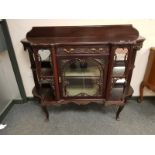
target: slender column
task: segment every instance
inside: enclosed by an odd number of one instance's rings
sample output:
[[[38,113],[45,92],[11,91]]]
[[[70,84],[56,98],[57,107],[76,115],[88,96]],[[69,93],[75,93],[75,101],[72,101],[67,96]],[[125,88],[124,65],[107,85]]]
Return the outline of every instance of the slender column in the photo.
[[[112,83],[112,78],[113,64],[114,54],[114,50],[115,48],[111,45],[109,45],[109,52],[110,56],[109,54],[109,58],[108,62],[109,60],[108,65],[108,74],[107,81],[106,96],[106,100],[108,100],[110,96],[111,87]]]
[[[55,85],[56,96],[56,100],[59,100],[60,98],[59,82],[58,68],[57,63],[57,61],[56,58],[57,60],[56,56],[56,52],[54,47],[53,46],[51,53],[51,57],[53,65],[53,69],[54,79],[55,83],[54,81]]]
[[[28,48],[29,55],[30,59],[31,67],[33,75],[35,86],[37,91],[38,89],[39,91],[40,85],[39,87],[39,82],[37,77],[36,68],[35,62],[33,56],[33,50],[30,48]]]

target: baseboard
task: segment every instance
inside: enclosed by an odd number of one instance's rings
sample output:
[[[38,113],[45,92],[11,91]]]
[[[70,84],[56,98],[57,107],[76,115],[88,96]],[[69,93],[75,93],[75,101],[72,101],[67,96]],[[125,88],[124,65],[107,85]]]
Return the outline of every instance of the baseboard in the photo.
[[[143,99],[146,100],[155,100],[155,96],[144,96]],[[133,97],[129,98],[129,100],[136,100],[137,101],[139,97],[140,96],[131,96]]]
[[[27,101],[35,101],[36,99],[37,98],[31,97],[27,97]]]

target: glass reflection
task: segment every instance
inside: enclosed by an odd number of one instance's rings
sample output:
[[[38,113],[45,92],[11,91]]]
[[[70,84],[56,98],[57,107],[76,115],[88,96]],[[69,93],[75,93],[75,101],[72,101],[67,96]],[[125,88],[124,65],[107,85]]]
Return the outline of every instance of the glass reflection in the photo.
[[[64,67],[63,72],[63,96],[71,96],[69,97],[78,96],[84,96],[82,97],[89,96],[101,96],[101,87],[102,81],[101,77],[103,76],[103,70],[101,66],[98,62],[94,61],[87,61],[84,59],[77,59],[75,60],[71,60],[67,61]]]

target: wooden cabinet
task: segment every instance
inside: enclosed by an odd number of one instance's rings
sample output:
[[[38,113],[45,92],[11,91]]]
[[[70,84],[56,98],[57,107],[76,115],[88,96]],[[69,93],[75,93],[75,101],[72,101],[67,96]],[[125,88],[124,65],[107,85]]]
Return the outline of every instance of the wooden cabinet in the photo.
[[[147,65],[143,81],[141,82],[140,89],[140,96],[138,100],[140,102],[144,101],[143,100],[143,93],[144,87],[146,87],[153,91],[155,91],[155,47],[151,47],[153,48],[150,48],[150,52]]]
[[[25,50],[28,50],[29,54],[34,78],[35,86],[33,90],[33,95],[38,98],[45,113],[47,118],[49,118],[47,107],[51,105],[59,105],[72,102],[79,104],[87,104],[91,102],[107,105],[114,105],[118,106],[118,110],[116,114],[116,119],[118,119],[120,113],[126,103],[128,97],[132,96],[133,90],[130,84],[136,53],[142,46],[144,38],[140,37],[138,31],[130,25],[111,25],[107,26],[70,26],[48,27],[33,27],[31,31],[27,33],[26,38],[22,40],[23,45]]]

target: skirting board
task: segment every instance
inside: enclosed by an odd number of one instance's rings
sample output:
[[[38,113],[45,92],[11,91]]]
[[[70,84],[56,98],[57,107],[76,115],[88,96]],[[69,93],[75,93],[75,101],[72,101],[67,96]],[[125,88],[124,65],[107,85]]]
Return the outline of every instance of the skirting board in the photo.
[[[20,99],[16,100],[13,100],[6,105],[6,106],[0,115],[0,124],[6,116],[13,106],[15,104],[21,104],[25,103],[24,100]],[[155,96],[144,96],[144,100],[148,100],[155,101]],[[37,100],[35,98],[31,97],[27,97],[27,101],[32,101]],[[139,96],[134,96],[129,99],[130,100],[137,100]]]

